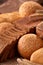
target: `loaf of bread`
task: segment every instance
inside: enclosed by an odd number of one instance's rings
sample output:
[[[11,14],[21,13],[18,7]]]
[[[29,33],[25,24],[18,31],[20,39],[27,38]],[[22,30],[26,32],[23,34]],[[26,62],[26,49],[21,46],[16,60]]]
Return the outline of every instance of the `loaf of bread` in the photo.
[[[15,39],[14,32],[14,26],[10,23],[9,23],[3,22],[5,23],[1,23],[0,26],[0,62],[6,60],[10,51],[13,46],[14,48],[14,46],[16,42],[14,44],[13,42],[16,38]]]

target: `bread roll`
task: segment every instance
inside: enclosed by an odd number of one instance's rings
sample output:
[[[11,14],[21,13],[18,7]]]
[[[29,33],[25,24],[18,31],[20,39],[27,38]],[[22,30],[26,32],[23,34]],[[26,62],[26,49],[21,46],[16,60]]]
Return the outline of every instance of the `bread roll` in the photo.
[[[19,9],[19,13],[21,17],[29,16],[31,14],[35,13],[37,9],[38,10],[43,8],[42,7],[40,4],[33,1],[27,1],[25,2],[21,5]]]
[[[43,47],[43,40],[40,39],[37,35],[33,34],[27,34],[23,36],[19,39],[18,46],[18,51],[22,57],[26,58],[30,59],[29,58],[34,51],[42,47]]]
[[[31,56],[30,61],[35,62],[33,63],[38,63],[43,64],[43,48],[40,49],[34,52]]]

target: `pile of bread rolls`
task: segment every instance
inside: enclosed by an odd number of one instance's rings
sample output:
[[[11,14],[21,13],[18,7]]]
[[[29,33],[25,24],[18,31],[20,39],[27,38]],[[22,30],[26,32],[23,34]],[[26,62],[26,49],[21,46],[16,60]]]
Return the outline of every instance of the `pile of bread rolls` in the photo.
[[[12,12],[10,13],[6,13],[0,14],[0,62],[7,60],[9,58],[14,58],[14,57],[17,52],[18,50],[18,52],[22,58],[25,58],[31,61],[32,62],[43,64],[43,5],[42,7],[39,3],[32,1],[27,1],[22,4],[21,5],[19,9],[19,11]]]

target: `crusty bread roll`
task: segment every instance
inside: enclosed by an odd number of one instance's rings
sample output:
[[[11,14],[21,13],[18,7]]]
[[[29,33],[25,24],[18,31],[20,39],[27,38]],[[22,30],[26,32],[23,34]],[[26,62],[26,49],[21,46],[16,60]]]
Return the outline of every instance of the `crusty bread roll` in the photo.
[[[30,62],[31,61],[35,63],[38,63],[43,65],[43,48],[41,48],[39,49],[32,54],[30,58]]]
[[[30,59],[29,58],[34,51],[42,47],[43,47],[43,40],[40,39],[37,35],[33,34],[27,34],[23,36],[19,39],[18,46],[18,51],[22,57],[26,58]]]
[[[19,13],[21,17],[29,16],[30,14],[35,13],[38,8],[38,10],[43,8],[42,7],[40,4],[33,1],[27,1],[25,2],[21,5],[19,9]]]

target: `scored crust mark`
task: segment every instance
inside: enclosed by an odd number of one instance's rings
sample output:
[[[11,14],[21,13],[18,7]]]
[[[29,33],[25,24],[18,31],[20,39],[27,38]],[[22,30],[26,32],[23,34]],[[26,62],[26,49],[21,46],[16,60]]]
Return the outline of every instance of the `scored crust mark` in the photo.
[[[43,20],[43,14],[41,13],[37,13],[33,14],[29,16],[31,19],[31,21]]]
[[[4,26],[4,28],[3,28],[4,30],[1,29],[1,31],[2,32],[1,35],[5,40],[6,41],[11,44],[12,43],[12,45],[10,45],[8,44],[8,47],[6,46],[5,50],[3,52],[5,51],[5,53],[3,55],[2,54],[1,61],[5,60],[7,57],[8,54],[9,54],[9,51],[14,45],[15,44],[15,41],[18,41],[16,40],[21,35],[21,33],[23,34],[22,32],[20,32],[14,28],[13,28],[13,26],[10,27],[9,23],[8,24],[9,26],[8,27]],[[14,41],[14,43],[13,43],[12,42],[10,43],[9,41],[11,41],[11,40]],[[9,46],[11,47],[9,48]],[[7,48],[9,49],[7,50]],[[11,24],[11,25],[13,25]],[[7,51],[6,50],[7,50]],[[6,56],[6,57],[5,56]]]
[[[0,61],[4,61],[6,59],[9,52],[13,45],[15,45],[15,43],[14,43],[11,42],[14,41],[15,42],[15,38],[16,39],[12,34],[12,32],[11,34],[10,32],[10,31],[13,27],[11,23],[1,23],[0,26],[0,54],[1,58]],[[10,35],[8,35],[6,34],[7,32],[8,34],[9,32],[10,34]],[[13,44],[11,46],[11,43]],[[3,41],[2,42],[2,40],[3,40]]]
[[[1,23],[0,26],[0,44],[1,42],[0,47],[1,50],[0,51],[1,60],[0,61],[2,61],[6,60],[7,56],[8,56],[9,52],[14,45],[15,45],[16,41],[16,39],[19,38],[17,37],[21,35],[18,33],[19,31],[15,29],[13,25],[10,23]],[[14,43],[11,42],[15,41],[14,42]],[[14,35],[14,33],[15,33],[15,34]],[[3,41],[2,42],[2,40],[3,40]]]
[[[34,28],[37,26],[37,24],[39,24],[41,21],[43,21],[43,15],[42,14],[36,13],[18,20],[17,21],[13,22],[13,25],[17,28],[24,31],[28,33],[28,32],[31,32],[31,30],[34,32]],[[32,30],[33,29],[33,30]]]

